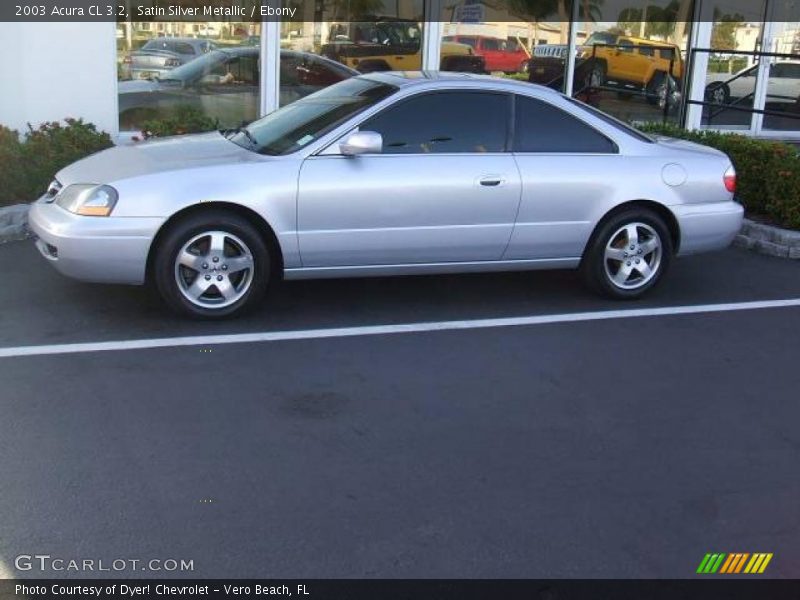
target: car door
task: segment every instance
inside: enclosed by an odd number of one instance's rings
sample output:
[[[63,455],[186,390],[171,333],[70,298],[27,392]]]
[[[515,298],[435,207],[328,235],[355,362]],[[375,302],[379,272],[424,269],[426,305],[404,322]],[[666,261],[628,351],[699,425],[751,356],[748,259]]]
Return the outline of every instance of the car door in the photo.
[[[382,153],[348,156],[325,152],[307,159],[300,169],[298,196],[298,238],[303,267],[409,264],[499,260],[509,240],[520,200],[520,179],[513,156],[507,150],[507,135],[510,122],[510,96],[501,92],[465,91],[424,92],[399,101],[359,125],[359,130],[379,132],[384,140]]]
[[[544,100],[517,95],[515,99],[514,154],[522,179],[522,199],[513,235],[504,259],[515,260],[548,259],[572,259],[580,257],[596,220],[614,204],[615,182],[629,174],[635,163],[625,161],[613,141],[574,115]]]
[[[635,50],[635,46],[632,41],[626,38],[620,38],[617,43],[617,47],[613,49],[612,58],[609,62],[608,67],[608,78],[622,82],[631,81],[633,77],[634,65],[636,61]]]

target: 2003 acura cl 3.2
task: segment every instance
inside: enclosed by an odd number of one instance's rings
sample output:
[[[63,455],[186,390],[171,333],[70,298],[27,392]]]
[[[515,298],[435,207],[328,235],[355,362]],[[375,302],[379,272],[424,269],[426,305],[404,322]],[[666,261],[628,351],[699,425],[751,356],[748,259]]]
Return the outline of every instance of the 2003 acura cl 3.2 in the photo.
[[[175,138],[107,150],[66,167],[30,211],[30,223],[42,254],[64,274],[84,280],[136,284],[152,281],[171,308],[195,316],[213,317],[234,314],[259,302],[272,277],[307,278],[579,267],[590,287],[616,298],[638,298],[661,280],[674,256],[726,248],[740,227],[744,209],[734,201],[735,173],[728,157],[718,151],[684,141],[649,137],[571,98],[539,86],[471,74],[390,72],[357,76],[327,88],[239,129]]]

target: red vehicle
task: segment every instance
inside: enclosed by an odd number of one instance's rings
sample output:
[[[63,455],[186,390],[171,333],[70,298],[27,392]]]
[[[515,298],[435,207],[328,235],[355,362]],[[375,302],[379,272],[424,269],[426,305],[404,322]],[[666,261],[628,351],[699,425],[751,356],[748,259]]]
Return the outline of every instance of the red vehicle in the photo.
[[[443,40],[470,45],[477,56],[484,56],[487,72],[500,71],[507,73],[525,72],[530,55],[524,46],[516,39],[505,39],[474,35],[445,36]]]

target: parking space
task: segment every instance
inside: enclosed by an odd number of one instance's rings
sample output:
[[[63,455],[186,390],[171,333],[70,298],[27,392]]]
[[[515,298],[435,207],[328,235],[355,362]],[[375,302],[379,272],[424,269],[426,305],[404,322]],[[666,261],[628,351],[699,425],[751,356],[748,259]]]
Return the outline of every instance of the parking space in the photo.
[[[0,359],[0,481],[8,482],[0,496],[0,559],[8,569],[17,553],[46,552],[56,557],[192,558],[197,577],[690,577],[706,551],[773,551],[768,576],[800,577],[800,484],[796,476],[800,452],[797,355],[800,307],[466,330]],[[572,313],[622,308],[584,293],[575,274],[566,272],[283,283],[252,316],[225,323],[193,323],[173,318],[143,289],[82,285],[62,278],[44,265],[28,242],[0,247],[8,284],[1,289],[0,347],[27,345]],[[677,262],[662,289],[643,302],[621,305],[624,309],[800,298],[800,265],[734,250]]]
[[[663,286],[643,301],[625,304],[598,298],[584,289],[576,273],[570,271],[288,282],[276,284],[261,309],[246,317],[224,322],[192,322],[170,314],[156,295],[145,288],[86,284],[64,278],[46,265],[30,241],[0,246],[7,284],[0,288],[0,347],[193,335],[220,334],[276,330],[292,330],[431,321],[506,317],[659,306],[678,306],[794,298],[800,297],[800,264],[777,260],[736,249],[678,260]]]

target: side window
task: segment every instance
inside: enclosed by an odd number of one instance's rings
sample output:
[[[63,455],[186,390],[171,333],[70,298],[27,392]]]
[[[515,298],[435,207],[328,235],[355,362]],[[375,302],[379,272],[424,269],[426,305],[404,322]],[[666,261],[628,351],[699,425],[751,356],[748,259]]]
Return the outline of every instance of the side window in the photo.
[[[532,98],[521,96],[515,96],[515,117],[514,152],[551,153],[617,153],[617,148],[613,142],[579,119],[548,103]]]
[[[454,91],[423,94],[404,101],[383,111],[360,126],[361,130],[378,132],[383,136],[383,154],[480,153],[505,152],[510,103],[507,95],[499,93],[475,92],[460,92]]]
[[[651,57],[655,56],[655,52],[652,47],[644,46],[639,46],[639,51],[640,55]]]
[[[675,53],[674,49],[670,48],[663,48],[659,51],[662,59],[669,60],[673,60],[671,59],[675,58]]]
[[[483,50],[494,51],[499,50],[500,48],[499,44],[497,39],[493,38],[484,38],[482,44]]]
[[[634,44],[630,40],[624,39],[620,39],[618,43],[618,47],[617,49],[621,52],[630,53],[634,53]]]

